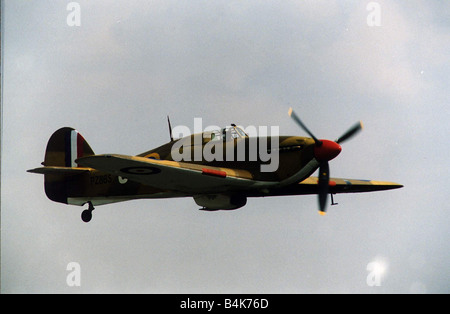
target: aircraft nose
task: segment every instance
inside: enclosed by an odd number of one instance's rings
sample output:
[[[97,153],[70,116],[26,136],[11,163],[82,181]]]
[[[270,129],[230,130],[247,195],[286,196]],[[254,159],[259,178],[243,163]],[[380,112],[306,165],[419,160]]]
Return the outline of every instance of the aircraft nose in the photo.
[[[323,143],[322,144],[321,146],[315,146],[314,150],[314,154],[315,158],[319,161],[328,161],[333,159],[337,156],[338,156],[342,149],[340,145],[337,143],[333,141],[327,140],[319,140]]]

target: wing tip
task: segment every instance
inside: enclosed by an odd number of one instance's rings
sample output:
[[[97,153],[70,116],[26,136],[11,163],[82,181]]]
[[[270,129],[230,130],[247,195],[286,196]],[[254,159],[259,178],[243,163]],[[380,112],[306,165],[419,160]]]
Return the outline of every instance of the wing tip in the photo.
[[[371,184],[379,186],[383,186],[387,188],[388,189],[394,189],[403,188],[404,186],[404,185],[397,183],[393,182],[375,181],[370,181]]]

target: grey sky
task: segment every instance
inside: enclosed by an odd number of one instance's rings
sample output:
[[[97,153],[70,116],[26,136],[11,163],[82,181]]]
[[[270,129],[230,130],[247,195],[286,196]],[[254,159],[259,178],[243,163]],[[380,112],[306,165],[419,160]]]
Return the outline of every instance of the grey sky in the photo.
[[[449,293],[449,233],[448,176],[449,95],[450,7],[449,1],[376,1],[381,7],[381,26],[367,26],[367,1],[81,1],[81,26],[67,26],[67,1],[5,1],[2,11],[3,84],[1,210],[1,288],[4,293],[150,292],[155,293]],[[395,181],[405,185],[404,189],[370,194],[338,195],[326,218],[317,215],[317,200],[314,196],[250,199],[245,207],[231,212],[200,212],[192,199],[145,200],[98,206],[89,225],[80,222],[81,207],[53,203],[45,197],[42,177],[25,172],[41,163],[49,136],[62,125],[77,128],[96,153],[138,154],[169,141],[165,115],[169,114],[173,125],[193,126],[194,117],[202,117],[204,125],[278,125],[283,135],[306,135],[286,115],[291,105],[319,138],[335,139],[358,120],[364,121],[365,131],[343,145],[343,152],[330,164],[333,177]],[[368,263],[382,259],[387,266],[379,287],[366,285]],[[67,263],[76,262],[81,265],[81,287],[66,286]]]

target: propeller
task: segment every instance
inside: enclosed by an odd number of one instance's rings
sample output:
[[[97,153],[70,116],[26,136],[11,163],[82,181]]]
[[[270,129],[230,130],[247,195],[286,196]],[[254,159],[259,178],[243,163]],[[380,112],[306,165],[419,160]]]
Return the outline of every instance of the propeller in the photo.
[[[297,115],[293,110],[292,108],[289,108],[288,114],[294,119],[306,133],[308,133],[315,142],[316,144],[316,146],[321,146],[322,144],[323,143],[314,136],[314,135],[306,126],[300,119]]]
[[[325,215],[327,203],[329,188],[329,163],[326,161],[320,163],[319,172],[318,188],[319,208],[319,214],[324,215]]]
[[[348,140],[358,133],[363,127],[362,122],[358,122],[337,139],[334,141],[317,139],[314,135],[299,118],[292,108],[290,108],[288,114],[303,130],[311,136],[315,143],[314,151],[314,155],[319,164],[318,190],[319,210],[319,214],[325,215],[329,190],[329,177],[330,179],[329,161],[338,156],[342,149],[340,144]]]
[[[345,133],[342,136],[335,140],[335,142],[339,144],[349,139],[355,135],[357,133],[363,129],[363,126],[362,121],[360,121],[357,123]]]

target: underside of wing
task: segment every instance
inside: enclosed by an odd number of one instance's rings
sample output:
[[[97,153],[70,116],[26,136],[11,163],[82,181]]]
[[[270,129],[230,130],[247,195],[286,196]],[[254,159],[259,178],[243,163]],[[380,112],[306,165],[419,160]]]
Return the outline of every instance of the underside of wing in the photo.
[[[368,180],[345,179],[339,178],[330,178],[329,186],[329,193],[335,194],[342,193],[355,193],[379,191],[395,189],[403,187],[403,185],[391,182]],[[252,195],[248,196],[270,196],[293,195],[299,195],[318,194],[319,192],[318,177],[309,177],[302,182],[279,188],[271,188],[260,191],[253,191]]]
[[[331,178],[329,183],[330,187],[329,191],[334,194],[341,193],[353,193],[368,192],[395,189],[403,187],[402,185],[392,182],[381,181],[367,180],[349,179],[335,178]],[[318,179],[314,177],[310,177],[299,184],[303,186],[313,187],[317,185]]]
[[[77,159],[76,162],[81,165],[92,168],[150,186],[157,188],[186,193],[194,195],[200,193],[220,193],[246,190],[251,188],[259,183],[253,180],[251,174],[247,171],[213,167],[188,163],[163,160],[158,160],[135,156],[113,155],[96,155]]]

